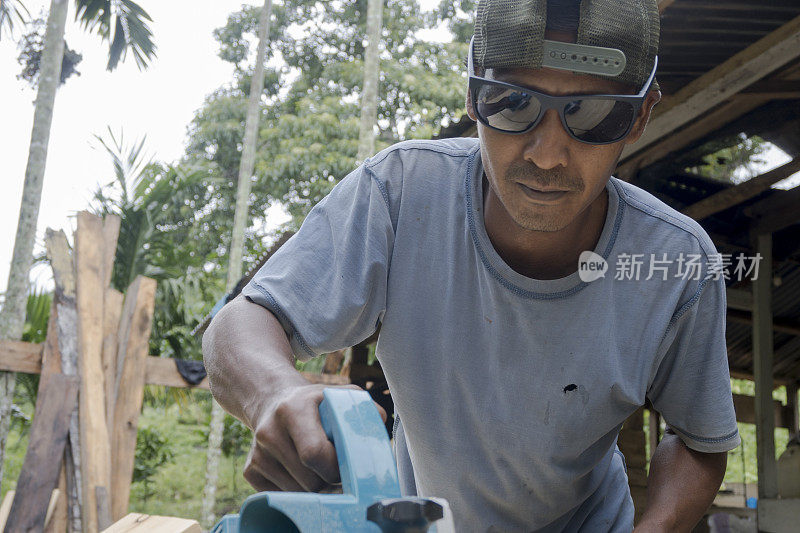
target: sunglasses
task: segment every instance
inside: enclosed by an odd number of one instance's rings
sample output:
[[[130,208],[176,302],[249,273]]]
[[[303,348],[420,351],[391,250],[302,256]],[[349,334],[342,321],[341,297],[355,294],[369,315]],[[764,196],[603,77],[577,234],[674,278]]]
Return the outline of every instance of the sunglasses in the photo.
[[[471,40],[468,58],[469,80],[469,89],[475,113],[480,122],[492,129],[509,134],[520,134],[528,132],[537,126],[547,110],[554,109],[558,112],[563,126],[570,136],[577,141],[594,145],[610,144],[624,139],[631,131],[655,76],[658,60],[656,56],[650,77],[637,95],[622,95],[602,94],[555,96],[512,84],[480,77],[474,75],[473,44]]]

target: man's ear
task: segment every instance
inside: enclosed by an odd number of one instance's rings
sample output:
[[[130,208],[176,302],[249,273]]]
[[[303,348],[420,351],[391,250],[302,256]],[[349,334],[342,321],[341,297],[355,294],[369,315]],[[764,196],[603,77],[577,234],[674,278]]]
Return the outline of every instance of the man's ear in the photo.
[[[649,91],[642,106],[639,111],[636,121],[629,135],[625,138],[624,143],[627,144],[631,144],[637,141],[642,135],[649,120],[653,108],[661,99],[661,92],[656,89]]]
[[[466,99],[465,103],[467,114],[472,121],[477,122],[477,118],[475,114],[471,97],[471,93],[467,88],[466,95]]]

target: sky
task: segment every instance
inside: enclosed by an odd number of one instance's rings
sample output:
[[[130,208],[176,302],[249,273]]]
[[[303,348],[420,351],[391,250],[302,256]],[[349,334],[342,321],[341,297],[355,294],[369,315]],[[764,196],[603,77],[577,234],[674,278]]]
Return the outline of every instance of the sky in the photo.
[[[139,0],[140,5],[150,14],[158,56],[147,70],[139,71],[131,57],[113,72],[106,72],[107,46],[97,35],[85,32],[74,21],[74,3],[70,2],[66,36],[67,44],[84,56],[77,68],[81,75],[72,77],[59,90],[56,97],[37,231],[37,249],[41,250],[44,231],[47,227],[64,230],[71,236],[77,211],[86,208],[96,188],[114,179],[110,159],[93,136],[104,134],[109,126],[116,132],[123,131],[127,143],[146,135],[145,151],[156,160],[171,162],[183,155],[187,127],[206,96],[232,79],[233,67],[217,57],[218,46],[212,35],[214,29],[224,25],[229,14],[239,9],[242,4],[263,5],[259,0]],[[16,59],[19,53],[15,43],[4,33],[0,48],[0,293],[5,290],[14,241],[31,130],[35,92],[26,82],[15,78],[20,69]],[[49,0],[23,0],[33,16],[49,8]],[[39,285],[47,285],[50,278],[49,268],[42,266],[33,270],[32,279]],[[270,210],[268,224],[279,224],[286,216],[279,207]],[[770,168],[788,159],[784,154],[773,151],[768,157]],[[423,11],[433,8],[439,0],[421,0]],[[437,37],[436,32],[426,32],[426,37]],[[18,39],[21,33],[18,27],[14,36]]]

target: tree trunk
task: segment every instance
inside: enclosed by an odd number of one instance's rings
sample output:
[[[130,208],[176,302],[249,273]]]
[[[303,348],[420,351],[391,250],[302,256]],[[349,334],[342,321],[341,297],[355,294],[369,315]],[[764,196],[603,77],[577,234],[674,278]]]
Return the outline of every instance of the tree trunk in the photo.
[[[56,90],[59,84],[64,46],[64,36],[68,4],[66,0],[51,0],[41,60],[37,94],[35,102],[34,116],[18,224],[4,304],[0,312],[0,340],[19,340],[22,334],[25,318],[27,294],[43,181]],[[0,375],[0,482],[2,481],[5,450],[10,421],[10,410],[14,394],[15,374],[3,371]]]
[[[259,22],[259,40],[254,71],[251,81],[242,153],[239,170],[234,223],[229,259],[226,288],[228,292],[235,287],[242,275],[242,261],[245,231],[248,217],[248,201],[250,193],[255,162],[257,134],[259,125],[260,101],[264,86],[264,65],[269,35],[269,28],[272,5],[272,0],[265,0]],[[207,528],[212,526],[215,520],[214,512],[224,418],[224,412],[221,406],[212,399],[212,415],[210,424],[205,487],[202,510],[203,521]]]
[[[365,51],[364,65],[364,79],[361,104],[361,115],[357,161],[362,161],[374,154],[374,126],[377,120],[377,103],[379,79],[379,47],[382,25],[382,16],[383,0],[368,0],[367,21],[367,29],[368,45]]]

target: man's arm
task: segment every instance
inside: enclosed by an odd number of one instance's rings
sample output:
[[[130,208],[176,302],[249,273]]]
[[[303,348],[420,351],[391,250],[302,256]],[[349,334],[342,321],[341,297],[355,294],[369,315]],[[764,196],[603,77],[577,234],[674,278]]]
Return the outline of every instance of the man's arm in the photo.
[[[713,501],[725,475],[727,460],[727,452],[717,453],[702,453],[688,448],[678,436],[667,427],[663,440],[659,444],[650,464],[647,494],[647,508],[640,522],[635,529],[636,533],[671,531],[690,531],[697,524]]]
[[[227,305],[217,314],[203,337],[203,353],[212,393],[221,406],[254,430],[254,441],[244,469],[244,478],[258,490],[316,491],[340,480],[335,450],[322,429],[318,409],[323,389],[331,386],[310,384],[294,367],[294,357],[287,337],[279,322],[270,311],[239,296]],[[386,414],[379,408],[384,419]]]

